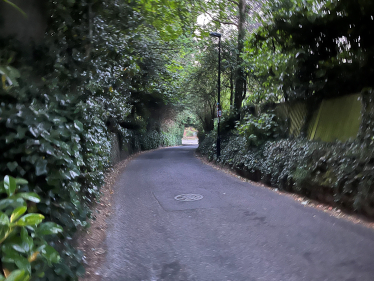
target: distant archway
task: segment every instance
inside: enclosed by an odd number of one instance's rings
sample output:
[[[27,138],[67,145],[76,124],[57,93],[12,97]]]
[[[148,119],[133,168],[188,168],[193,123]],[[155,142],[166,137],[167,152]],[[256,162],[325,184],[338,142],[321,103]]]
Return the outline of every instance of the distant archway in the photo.
[[[182,140],[182,144],[198,144],[198,139],[197,134],[198,136],[198,130],[195,128],[191,126],[187,126],[189,127],[185,127]]]

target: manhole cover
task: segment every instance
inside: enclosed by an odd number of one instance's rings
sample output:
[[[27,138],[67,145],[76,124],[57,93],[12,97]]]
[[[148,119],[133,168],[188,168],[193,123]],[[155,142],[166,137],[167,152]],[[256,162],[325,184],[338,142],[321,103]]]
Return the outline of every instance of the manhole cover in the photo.
[[[178,195],[174,197],[175,200],[182,201],[195,201],[200,200],[204,197],[202,195],[198,194],[180,194],[182,195]]]

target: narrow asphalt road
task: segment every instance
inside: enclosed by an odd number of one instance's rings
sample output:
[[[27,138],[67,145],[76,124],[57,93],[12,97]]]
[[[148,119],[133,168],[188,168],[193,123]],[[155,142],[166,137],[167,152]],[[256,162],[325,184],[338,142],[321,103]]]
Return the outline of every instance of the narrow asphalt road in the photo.
[[[104,280],[117,281],[250,281],[258,280],[271,281],[329,280],[334,281],[374,281],[374,231],[330,216],[326,213],[304,206],[285,196],[280,195],[268,189],[246,183],[204,164],[193,156],[196,146],[183,146],[157,150],[143,154],[131,161],[116,184],[114,214],[110,217],[107,238],[107,258],[100,270]],[[176,201],[175,197],[182,194],[194,194],[203,196],[199,201]]]

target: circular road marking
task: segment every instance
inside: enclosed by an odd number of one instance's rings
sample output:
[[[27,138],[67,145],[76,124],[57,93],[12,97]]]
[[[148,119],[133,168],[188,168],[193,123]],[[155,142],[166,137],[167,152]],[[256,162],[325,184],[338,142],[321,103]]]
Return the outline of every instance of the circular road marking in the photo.
[[[182,195],[178,195],[174,197],[175,200],[180,201],[185,201],[185,202],[201,200],[203,197],[202,195],[198,194],[180,194]]]

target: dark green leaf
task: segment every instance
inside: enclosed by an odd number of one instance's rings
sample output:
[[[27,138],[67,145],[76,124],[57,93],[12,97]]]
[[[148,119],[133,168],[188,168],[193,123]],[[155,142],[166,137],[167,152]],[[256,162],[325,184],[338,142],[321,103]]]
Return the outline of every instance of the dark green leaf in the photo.
[[[84,276],[85,272],[86,274],[85,267],[82,265],[80,265],[77,270],[77,275],[80,276]]]
[[[4,186],[4,181],[1,181],[0,184],[0,193],[6,193]]]
[[[8,217],[5,213],[1,212],[0,213],[0,225],[9,225],[10,222]]]
[[[14,250],[20,253],[27,253],[28,251],[28,245],[26,244],[18,243],[14,243],[10,246],[12,246]]]
[[[57,234],[63,232],[63,228],[59,225],[55,223],[51,222],[47,222],[45,223],[41,223],[37,228],[35,232],[36,232],[36,235],[46,235]]]
[[[40,196],[33,192],[25,192],[23,193],[19,193],[15,196],[18,198],[22,198],[29,201],[37,203],[41,202],[40,201]]]
[[[83,125],[80,121],[76,120],[74,120],[74,127],[80,131],[78,132],[82,132],[83,130]]]
[[[31,265],[29,261],[27,260],[28,259],[22,256],[20,256],[14,261],[17,266],[19,269],[27,271],[30,275],[31,273]]]
[[[16,178],[15,181],[16,179],[16,184],[19,185],[24,185],[28,184],[28,181],[24,179],[20,178]]]
[[[8,162],[7,165],[8,169],[12,172],[17,168],[18,164],[16,161],[12,161],[14,162]]]
[[[40,134],[40,130],[38,128],[34,127],[29,127],[29,130],[32,135],[36,138],[38,138]]]
[[[19,253],[12,247],[12,243],[7,243],[2,245],[1,249],[3,253],[2,260],[3,262],[7,262],[12,263],[16,257],[17,258],[19,255]]]
[[[15,178],[12,177],[7,175],[4,179],[4,186],[5,190],[9,196],[13,195],[16,189],[16,183]]]
[[[4,226],[0,226],[0,241],[6,241],[7,238],[11,230],[9,226],[8,226],[2,225]]]
[[[16,195],[13,196],[8,199],[11,199],[13,202],[11,204],[12,207],[15,208],[22,206],[27,206],[27,204],[23,198],[17,198]]]
[[[47,165],[49,163],[45,160],[43,160],[39,159],[36,163],[35,167],[36,171],[36,175],[38,176],[42,175],[47,174]]]
[[[17,247],[17,244],[13,244],[11,245],[6,245],[6,247],[2,247],[3,251],[6,255],[3,255],[2,260],[4,262],[11,263],[15,263],[19,269],[25,270],[31,273],[31,266],[27,259],[15,251],[17,251],[23,253],[26,251],[19,251],[20,246]],[[10,246],[14,249],[9,248]]]
[[[19,126],[17,128],[17,133],[16,138],[21,139],[23,139],[25,136],[26,131],[27,133],[27,128],[23,128]]]
[[[8,207],[9,206],[13,206],[11,207],[16,208],[20,206],[26,206],[26,203],[23,198],[17,198],[17,196],[12,196],[11,198],[7,198],[7,199],[0,200],[0,210],[2,210]]]
[[[4,199],[0,200],[0,210],[2,210],[6,208],[10,205],[16,202],[14,199]]]
[[[34,244],[33,240],[29,235],[27,230],[25,229],[27,228],[22,228],[21,231],[21,235],[22,245],[25,250],[26,248],[26,252],[29,252],[32,248]]]
[[[58,263],[60,259],[60,257],[57,251],[52,247],[48,245],[41,251],[41,255],[46,258],[49,263]]]

